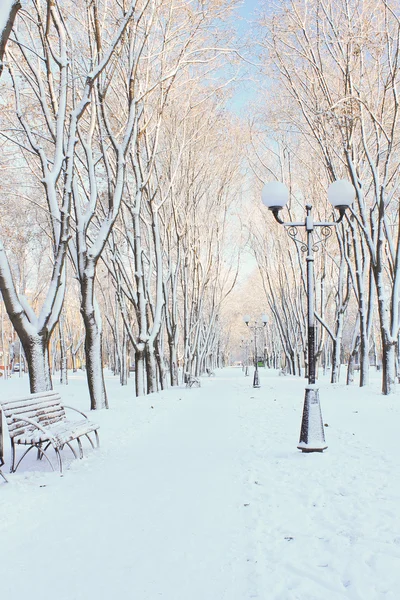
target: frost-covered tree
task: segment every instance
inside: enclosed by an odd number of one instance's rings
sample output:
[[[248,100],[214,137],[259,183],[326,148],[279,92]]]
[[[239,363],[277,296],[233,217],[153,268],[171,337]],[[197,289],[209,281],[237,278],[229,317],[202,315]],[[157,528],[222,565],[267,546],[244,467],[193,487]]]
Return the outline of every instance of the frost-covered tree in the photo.
[[[165,372],[163,342],[165,317],[168,323],[167,331],[170,349],[173,336],[176,344],[177,323],[171,324],[171,318],[176,319],[177,311],[170,313],[169,299],[175,302],[177,289],[177,264],[172,268],[173,259],[166,256],[167,245],[173,243],[166,223],[174,223],[170,207],[174,201],[177,175],[182,168],[183,155],[192,155],[195,150],[190,144],[191,137],[198,135],[198,130],[206,130],[208,124],[201,109],[195,109],[210,96],[216,94],[221,84],[219,75],[217,84],[199,85],[200,77],[211,78],[211,73],[218,71],[224,58],[226,43],[213,27],[214,22],[231,11],[232,3],[211,2],[200,7],[194,2],[183,6],[175,6],[175,12],[166,12],[169,2],[160,6],[158,17],[166,24],[166,28],[152,30],[146,40],[146,47],[137,76],[137,97],[139,112],[138,138],[129,153],[125,193],[122,204],[121,231],[114,232],[111,244],[111,263],[122,314],[135,355],[136,394],[151,392],[165,385]],[[193,117],[195,112],[199,121],[190,135],[185,134],[188,124]],[[168,308],[165,303],[168,286],[174,277],[173,292],[168,298]],[[178,363],[173,355],[169,368]],[[197,93],[189,93],[192,87]]]
[[[399,164],[397,156],[399,107],[398,100],[400,26],[397,3],[384,0],[371,0],[361,3],[351,0],[318,0],[311,4],[303,0],[287,0],[277,5],[269,5],[264,17],[260,19],[262,43],[268,54],[269,74],[280,81],[282,94],[286,99],[285,116],[319,155],[331,180],[348,177],[356,189],[356,201],[352,215],[363,238],[370,257],[372,274],[375,282],[382,348],[382,390],[385,395],[394,391],[396,346],[399,332],[399,293],[400,273],[398,220]],[[360,305],[359,321],[364,337],[368,327],[368,312],[365,305]],[[363,351],[363,361],[367,361],[367,352]]]
[[[7,42],[11,33],[14,22],[18,11],[21,7],[21,4],[20,0],[2,0],[2,3],[0,7],[0,78],[4,67],[3,61]]]
[[[4,247],[0,240],[0,287],[8,314],[23,345],[28,364],[32,392],[51,389],[48,349],[50,338],[59,317],[65,293],[65,259],[71,233],[71,212],[75,170],[76,147],[79,133],[78,124],[84,117],[91,102],[96,81],[109,64],[134,13],[135,3],[132,2],[114,28],[110,40],[102,49],[95,62],[85,62],[82,55],[84,46],[91,48],[92,36],[86,36],[74,19],[70,19],[72,3],[55,1],[47,3],[32,2],[27,4],[31,18],[16,19],[13,30],[13,47],[7,49],[7,64],[14,100],[14,113],[6,124],[2,122],[2,135],[7,142],[16,144],[21,152],[21,161],[29,161],[33,175],[38,178],[42,187],[42,208],[48,211],[49,231],[52,247],[52,268],[45,298],[37,314],[24,296],[18,293]],[[74,49],[74,43],[81,45],[79,54]]]

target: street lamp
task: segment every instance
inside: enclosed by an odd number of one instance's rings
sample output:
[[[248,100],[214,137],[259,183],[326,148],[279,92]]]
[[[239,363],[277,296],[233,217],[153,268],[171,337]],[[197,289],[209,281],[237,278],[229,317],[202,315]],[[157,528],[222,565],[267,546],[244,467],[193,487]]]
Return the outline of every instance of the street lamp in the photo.
[[[267,316],[264,313],[262,316],[262,321],[263,325],[259,325],[256,320],[254,325],[249,325],[250,321],[250,316],[246,315],[242,318],[248,328],[254,331],[254,340],[255,346],[254,357],[255,369],[253,381],[253,388],[260,388],[260,382],[258,368],[257,345],[257,331],[262,331],[266,325],[268,320]]]
[[[319,389],[315,383],[316,374],[315,355],[314,289],[313,282],[314,259],[312,254],[318,249],[318,244],[331,235],[333,226],[341,222],[346,210],[353,202],[355,198],[355,190],[352,184],[346,180],[337,180],[328,187],[328,200],[339,212],[339,218],[334,222],[314,222],[312,215],[312,205],[307,204],[305,222],[284,222],[279,215],[280,210],[286,205],[289,199],[289,191],[283,183],[275,182],[266,183],[262,191],[262,202],[273,214],[277,222],[285,227],[288,234],[294,241],[299,243],[302,251],[306,252],[307,270],[307,297],[308,319],[308,386],[306,386],[305,397],[300,436],[298,447],[303,452],[321,452],[327,448],[325,440],[319,397]],[[297,238],[297,231],[298,227],[304,227],[307,234],[307,244]],[[313,239],[314,228],[320,228],[321,236],[317,241]]]

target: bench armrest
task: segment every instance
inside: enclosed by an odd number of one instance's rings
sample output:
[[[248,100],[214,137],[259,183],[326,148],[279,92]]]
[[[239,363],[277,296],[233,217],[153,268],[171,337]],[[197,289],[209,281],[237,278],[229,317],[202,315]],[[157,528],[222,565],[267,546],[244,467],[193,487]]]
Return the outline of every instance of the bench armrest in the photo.
[[[67,405],[63,405],[62,404],[63,408],[72,410],[79,413],[80,414],[85,418],[88,419],[87,415],[81,411],[71,406]]]
[[[20,421],[25,422],[33,426],[37,429],[41,431],[49,438],[47,439],[58,446],[57,441],[55,437],[51,434],[50,434],[48,430],[30,418],[18,416],[19,417],[13,417],[12,421]]]

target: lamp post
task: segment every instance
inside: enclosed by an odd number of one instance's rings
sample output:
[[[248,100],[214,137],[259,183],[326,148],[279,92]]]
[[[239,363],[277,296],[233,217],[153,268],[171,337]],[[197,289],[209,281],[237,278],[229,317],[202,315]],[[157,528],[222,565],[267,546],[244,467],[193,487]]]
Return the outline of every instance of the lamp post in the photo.
[[[298,447],[303,452],[321,452],[327,448],[325,440],[319,397],[319,389],[315,384],[316,375],[315,354],[314,286],[314,260],[313,255],[322,241],[330,236],[334,227],[341,222],[346,210],[353,202],[355,198],[355,190],[351,183],[345,180],[337,180],[328,187],[328,200],[339,212],[339,218],[334,222],[314,222],[312,215],[312,205],[306,204],[306,217],[304,222],[284,222],[279,215],[280,210],[288,203],[289,193],[285,185],[279,182],[272,182],[265,184],[262,193],[263,204],[272,212],[277,222],[284,226],[289,236],[295,241],[299,243],[302,251],[306,252],[307,272],[307,303],[308,325],[308,384],[306,388],[300,436]],[[299,227],[305,227],[307,240],[305,243],[297,238],[297,231]],[[316,241],[313,236],[315,228],[319,228],[321,235]]]
[[[249,325],[250,321],[250,316],[246,314],[243,318],[246,325],[250,330],[254,331],[254,360],[255,368],[253,382],[253,388],[260,388],[260,382],[258,368],[257,345],[257,331],[262,331],[266,324],[268,319],[266,315],[262,315],[262,321],[263,325],[259,325],[256,320],[254,325]]]

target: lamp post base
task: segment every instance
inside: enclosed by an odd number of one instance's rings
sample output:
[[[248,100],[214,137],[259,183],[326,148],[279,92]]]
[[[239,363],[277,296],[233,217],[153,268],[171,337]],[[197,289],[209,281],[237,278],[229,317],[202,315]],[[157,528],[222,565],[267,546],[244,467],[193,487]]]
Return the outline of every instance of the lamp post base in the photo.
[[[319,399],[319,388],[314,385],[310,385],[306,387],[301,428],[299,444],[297,448],[304,452],[323,452],[327,447],[325,440],[321,409]]]

